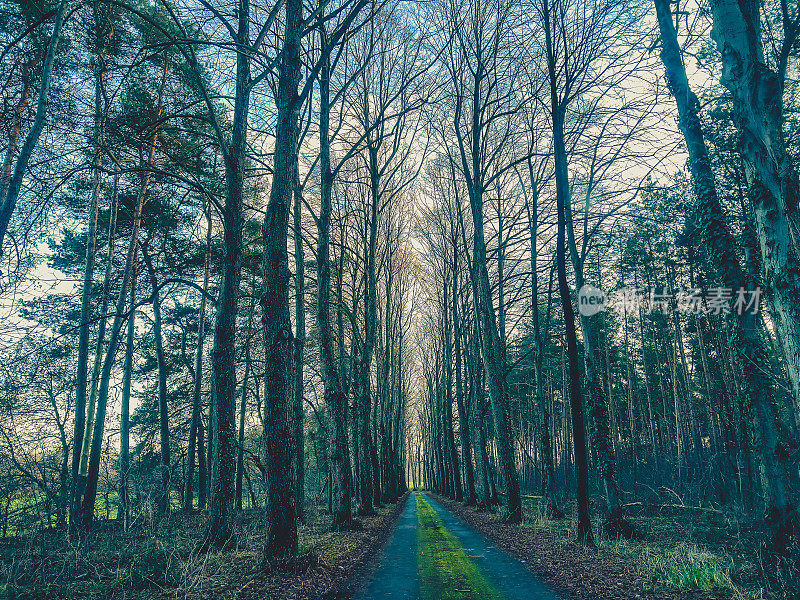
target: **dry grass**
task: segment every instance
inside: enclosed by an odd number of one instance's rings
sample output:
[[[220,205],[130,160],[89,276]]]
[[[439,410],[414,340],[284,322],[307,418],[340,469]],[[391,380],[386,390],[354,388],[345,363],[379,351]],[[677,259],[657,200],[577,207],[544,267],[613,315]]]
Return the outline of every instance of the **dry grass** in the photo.
[[[97,599],[121,600],[170,599],[239,599],[268,597],[272,600],[314,598],[344,581],[391,525],[397,512],[398,505],[389,505],[379,509],[377,516],[365,518],[358,529],[344,533],[329,532],[327,515],[317,511],[309,513],[306,523],[299,528],[301,556],[278,569],[267,573],[259,569],[265,535],[262,510],[245,511],[235,523],[236,547],[224,552],[199,550],[198,540],[202,539],[206,517],[200,514],[186,515],[175,512],[163,523],[146,522],[138,523],[125,533],[112,524],[100,524],[87,540],[86,551],[82,552],[69,543],[63,532],[49,531],[22,539],[13,539],[0,543],[0,600]]]

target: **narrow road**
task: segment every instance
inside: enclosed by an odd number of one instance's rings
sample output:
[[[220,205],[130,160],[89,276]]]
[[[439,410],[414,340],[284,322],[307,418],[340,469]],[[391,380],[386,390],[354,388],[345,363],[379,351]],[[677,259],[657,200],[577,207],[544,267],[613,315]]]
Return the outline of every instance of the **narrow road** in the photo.
[[[414,492],[409,498],[393,535],[374,566],[353,596],[351,600],[558,600],[551,592],[517,560],[494,546],[484,537],[427,495]]]

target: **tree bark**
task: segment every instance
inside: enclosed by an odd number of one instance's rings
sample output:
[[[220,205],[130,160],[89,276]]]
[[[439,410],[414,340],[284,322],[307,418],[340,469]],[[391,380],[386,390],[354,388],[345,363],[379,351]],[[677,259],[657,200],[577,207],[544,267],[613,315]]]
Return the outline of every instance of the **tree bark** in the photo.
[[[550,432],[550,420],[551,416],[548,404],[545,399],[543,388],[543,368],[544,346],[542,338],[539,308],[538,251],[538,191],[532,163],[529,158],[528,165],[532,188],[530,203],[526,202],[529,223],[531,250],[531,272],[532,316],[534,339],[534,392],[536,405],[542,416],[541,451],[543,459],[543,466],[542,493],[547,502],[547,510],[550,517],[562,517],[563,513],[559,507],[555,493],[555,472],[552,443]],[[550,295],[553,289],[548,289],[548,318],[549,316]],[[552,288],[552,270],[550,280]]]
[[[161,307],[157,280],[150,256],[143,247],[143,255],[148,269],[152,293],[152,304],[154,316],[153,331],[157,361],[158,383],[159,434],[161,463],[161,488],[157,496],[156,501],[160,516],[164,517],[168,515],[170,507],[171,468],[169,420],[167,401],[167,367],[163,345]]]
[[[294,171],[293,188],[294,205],[293,210],[294,226],[295,274],[295,327],[293,413],[294,448],[295,466],[294,470],[295,480],[295,504],[298,519],[303,520],[305,493],[305,458],[304,435],[304,352],[306,332],[305,303],[305,262],[302,232],[302,191],[299,180],[299,171],[296,167]]]
[[[126,349],[123,376],[122,403],[120,421],[120,457],[119,461],[120,491],[119,517],[124,531],[128,530],[129,525],[130,505],[128,479],[130,467],[130,427],[129,423],[130,409],[130,395],[132,379],[134,335],[135,331],[135,282],[136,277],[134,264],[134,271],[131,282],[131,312],[128,318],[128,325],[126,343]]]
[[[205,486],[205,461],[203,457],[202,445],[201,399],[202,385],[203,349],[205,334],[206,309],[211,260],[211,240],[212,228],[210,203],[206,204],[206,252],[202,294],[200,310],[198,316],[198,330],[197,345],[195,353],[194,380],[192,403],[192,414],[191,418],[188,451],[188,462],[184,501],[184,510],[190,513],[193,509],[194,499],[194,476],[196,457],[198,445],[201,465],[200,469],[202,481],[199,482],[199,489],[203,490]],[[201,491],[201,494],[205,500],[205,492]],[[205,502],[201,502],[201,508]]]
[[[740,135],[739,145],[744,163],[745,176],[749,187],[748,193],[755,220],[762,261],[762,279],[769,290],[768,296],[777,330],[777,337],[783,349],[793,390],[796,410],[800,408],[800,302],[800,229],[798,177],[787,151],[783,131],[783,74],[770,69],[765,62],[761,36],[761,1],[741,2],[735,0],[716,0],[711,3],[713,21],[712,36],[722,56],[722,83],[733,95],[734,120]]]
[[[453,423],[453,367],[452,363],[453,349],[453,342],[450,306],[447,276],[445,282],[442,299],[442,309],[444,320],[445,353],[444,357],[445,371],[445,386],[444,395],[445,409],[444,413],[446,438],[446,450],[452,481],[452,492],[456,501],[463,501],[463,491],[461,479],[461,474],[455,442],[455,435]]]
[[[333,175],[331,169],[329,132],[330,114],[330,61],[326,58],[320,72],[320,211],[318,225],[317,266],[317,311],[316,318],[318,330],[321,368],[324,390],[324,399],[332,418],[333,434],[330,457],[332,464],[334,486],[332,520],[332,528],[337,529],[349,528],[352,523],[352,479],[347,431],[347,398],[343,392],[339,371],[339,362],[334,355],[331,326],[330,303],[331,274],[330,253],[330,228]],[[341,349],[344,343],[343,337],[340,333],[339,343]],[[338,319],[341,323],[341,312]]]
[[[655,0],[662,41],[661,55],[670,89],[676,101],[680,117],[679,125],[686,141],[697,200],[697,210],[704,244],[707,249],[706,263],[708,270],[715,274],[733,291],[748,289],[750,283],[735,252],[736,245],[728,227],[716,190],[716,185],[699,118],[699,101],[689,86],[668,0]],[[773,384],[768,375],[771,371],[760,316],[746,309],[734,315],[734,332],[740,343],[733,342],[730,347],[739,354],[745,385],[754,410],[755,423],[767,512],[773,525],[773,541],[777,549],[785,550],[790,532],[790,509],[785,487],[784,472],[779,459],[779,441],[771,408],[775,400]],[[747,77],[756,78],[749,81],[736,81],[730,69],[745,67],[741,60],[751,61],[753,56],[741,57],[742,47],[730,46],[735,42],[745,44],[745,38],[732,37],[736,30],[721,32],[722,27],[741,25],[742,12],[724,0],[719,0],[714,4],[715,36],[719,45],[723,46],[724,83],[734,94],[742,136],[748,138],[754,134],[749,128],[754,126],[753,114],[742,114],[748,110],[741,85],[763,85],[771,78],[765,73],[766,80],[759,80],[757,74],[748,72]],[[754,206],[757,222],[761,219],[762,256],[766,268],[764,219],[765,215],[758,216],[759,206]],[[745,161],[753,161],[757,155],[756,140],[751,140],[744,152]],[[759,178],[752,166],[749,172],[752,190]],[[780,303],[781,299],[773,283],[774,301]],[[787,325],[784,316],[779,313],[778,320]],[[777,337],[781,338],[788,332],[783,328]],[[762,169],[775,168],[762,163]],[[778,201],[773,194],[771,202]],[[759,63],[749,65],[755,69]]]
[[[119,341],[119,335],[125,318],[124,311],[128,288],[131,284],[138,245],[138,235],[141,222],[142,211],[149,186],[158,138],[158,128],[156,124],[150,142],[145,171],[132,218],[131,235],[127,252],[125,267],[115,309],[115,314],[108,345],[99,378],[99,385],[97,395],[97,410],[91,440],[91,449],[88,461],[88,471],[86,477],[86,487],[81,508],[81,524],[85,531],[92,523],[96,498],[106,412],[112,370]],[[168,61],[165,56],[157,103],[157,119],[161,116],[163,105],[163,98],[168,69]],[[109,261],[107,273],[111,270]],[[102,344],[102,339],[98,339],[98,344]]]
[[[521,499],[508,418],[505,373],[505,353],[499,333],[492,299],[487,267],[483,209],[483,167],[480,159],[484,155],[480,111],[482,82],[485,74],[484,63],[480,59],[474,75],[471,122],[471,138],[469,142],[472,165],[468,161],[463,143],[459,141],[463,170],[466,174],[473,224],[473,257],[471,274],[475,299],[476,318],[480,332],[481,350],[494,421],[498,453],[506,493],[507,513],[503,519],[510,523],[518,523],[522,521]],[[460,141],[461,137],[457,114],[455,125]]]
[[[296,554],[298,545],[294,492],[292,482],[292,436],[290,411],[290,375],[293,343],[289,309],[288,287],[291,276],[288,265],[288,226],[297,158],[298,123],[302,9],[302,0],[287,0],[285,30],[276,101],[277,117],[274,172],[270,197],[263,225],[264,253],[264,291],[261,302],[265,349],[265,425],[267,476],[267,539],[264,550],[265,563],[276,557]]]
[[[80,474],[83,454],[88,452],[88,446],[84,447],[84,435],[87,429],[87,420],[86,410],[91,304],[97,237],[102,160],[105,124],[102,99],[105,72],[104,49],[104,37],[101,33],[101,18],[97,2],[94,6],[94,24],[96,36],[95,59],[99,62],[96,66],[94,82],[94,134],[95,138],[94,179],[88,217],[88,229],[82,291],[77,367],[72,468],[71,499],[71,534],[76,535],[79,525],[81,496],[85,482],[85,468]],[[0,197],[5,197],[10,181],[11,154],[13,150],[13,144],[9,147],[4,166],[2,191]],[[99,329],[98,339],[100,345],[104,336],[105,313],[103,314]],[[116,206],[112,206],[112,220],[116,218]],[[114,245],[110,230],[109,239],[109,249]],[[107,307],[107,294],[102,299]],[[102,347],[98,345],[98,356]],[[108,286],[108,278],[103,285]],[[23,90],[24,98],[27,93]],[[91,429],[91,420],[88,425]]]
[[[464,467],[465,484],[464,489],[464,502],[468,505],[473,505],[477,502],[475,486],[475,478],[472,451],[470,424],[470,419],[465,402],[462,377],[462,339],[461,320],[459,315],[458,306],[460,298],[460,291],[458,279],[459,268],[457,239],[452,243],[454,256],[453,261],[453,270],[454,274],[452,300],[452,309],[454,332],[456,383],[456,402],[459,418],[459,433],[461,445],[462,462]]]
[[[250,352],[252,329],[252,322],[255,310],[255,295],[249,312],[247,331],[245,339],[245,371],[241,388],[241,398],[239,415],[235,491],[235,506],[236,510],[242,510],[243,504],[243,480],[246,468],[244,461],[245,424],[246,420],[247,400],[247,394],[251,370],[251,350]]]
[[[550,89],[550,104],[552,118],[556,183],[556,198],[558,221],[556,256],[559,289],[565,324],[565,335],[567,343],[570,406],[571,410],[573,442],[577,478],[578,540],[583,544],[594,545],[588,505],[588,459],[578,359],[574,312],[566,274],[567,195],[569,191],[566,150],[564,146],[564,108],[558,99],[555,58],[553,47],[548,0],[543,0],[543,13],[545,24],[545,38]]]
[[[250,54],[241,50],[237,55],[235,96],[231,139],[225,153],[226,194],[223,218],[224,258],[217,305],[212,353],[212,417],[209,424],[209,451],[213,453],[213,465],[208,465],[212,473],[210,516],[206,541],[209,546],[225,547],[233,541],[233,531],[231,519],[234,496],[235,456],[236,362],[235,358],[236,324],[243,253],[242,229],[245,157],[250,90]],[[250,8],[249,0],[239,0],[237,42],[243,49],[250,46],[249,24]]]

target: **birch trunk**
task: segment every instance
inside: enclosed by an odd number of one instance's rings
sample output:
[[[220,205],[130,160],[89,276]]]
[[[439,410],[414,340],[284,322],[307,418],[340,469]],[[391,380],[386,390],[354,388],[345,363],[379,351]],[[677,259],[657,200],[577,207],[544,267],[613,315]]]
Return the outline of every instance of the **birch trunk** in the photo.
[[[788,191],[786,185],[769,184],[767,176],[782,165],[786,155],[781,155],[780,106],[771,105],[772,99],[762,97],[764,115],[752,114],[754,98],[747,95],[743,86],[759,89],[775,80],[763,64],[758,62],[759,51],[754,55],[749,52],[760,46],[760,40],[751,36],[753,32],[745,30],[740,5],[724,0],[718,0],[713,4],[714,36],[723,53],[723,82],[734,95],[736,117],[744,143],[744,162],[751,162],[748,173],[751,189],[760,188],[766,193],[771,186],[772,194],[765,205],[753,207],[759,229],[763,262],[768,276],[774,265],[769,259],[788,260],[793,254],[785,238],[781,247],[783,258],[765,250],[769,246],[768,233],[777,231],[765,229],[767,204],[778,202],[781,190]],[[689,86],[681,56],[669,3],[664,0],[655,0],[662,41],[662,57],[671,91],[676,100],[680,118],[679,124],[689,151],[689,163],[697,196],[702,238],[708,250],[707,264],[731,290],[747,289],[749,282],[735,252],[735,242],[731,235],[719,200],[709,157],[699,120],[699,102]],[[785,547],[789,526],[789,505],[785,487],[784,474],[778,455],[778,438],[772,408],[774,397],[773,383],[769,378],[768,358],[760,316],[746,310],[734,316],[734,332],[740,341],[731,345],[740,356],[745,386],[754,410],[756,435],[767,511],[770,515],[776,547]],[[785,288],[773,278],[771,284],[777,319],[782,325],[778,338],[791,346],[792,340],[782,339],[792,333],[785,328],[792,321],[779,308]],[[770,140],[778,147],[777,164],[763,163],[764,139],[757,136],[769,131],[779,136]],[[777,278],[785,282],[800,282],[800,271],[793,276],[789,273]],[[776,223],[785,221],[786,214],[769,209]],[[787,356],[791,375],[792,361],[790,352]],[[757,129],[757,119],[764,119]]]
[[[740,135],[739,145],[744,164],[750,202],[755,220],[762,263],[762,279],[770,292],[768,296],[780,343],[783,349],[793,390],[796,409],[800,408],[800,302],[800,229],[798,176],[787,153],[783,130],[783,73],[774,71],[766,64],[761,36],[761,2],[740,2],[736,0],[716,0],[711,3],[713,21],[712,36],[722,57],[723,70],[720,82],[732,93],[735,122]]]

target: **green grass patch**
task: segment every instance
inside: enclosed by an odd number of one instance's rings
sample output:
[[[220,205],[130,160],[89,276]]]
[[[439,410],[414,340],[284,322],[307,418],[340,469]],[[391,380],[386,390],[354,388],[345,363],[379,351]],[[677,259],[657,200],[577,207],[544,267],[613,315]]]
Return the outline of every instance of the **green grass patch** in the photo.
[[[730,575],[733,565],[729,562],[724,562],[717,556],[707,551],[702,550],[691,544],[679,544],[674,549],[657,551],[649,549],[639,554],[642,561],[643,571],[651,582],[670,585],[682,590],[688,591],[697,590],[707,591],[718,588],[736,591]]]
[[[417,513],[420,526],[418,530],[419,539],[418,560],[422,597],[426,600],[503,600],[504,596],[488,581],[479,568],[468,556],[454,535],[448,531],[440,518],[421,494],[416,494]]]

